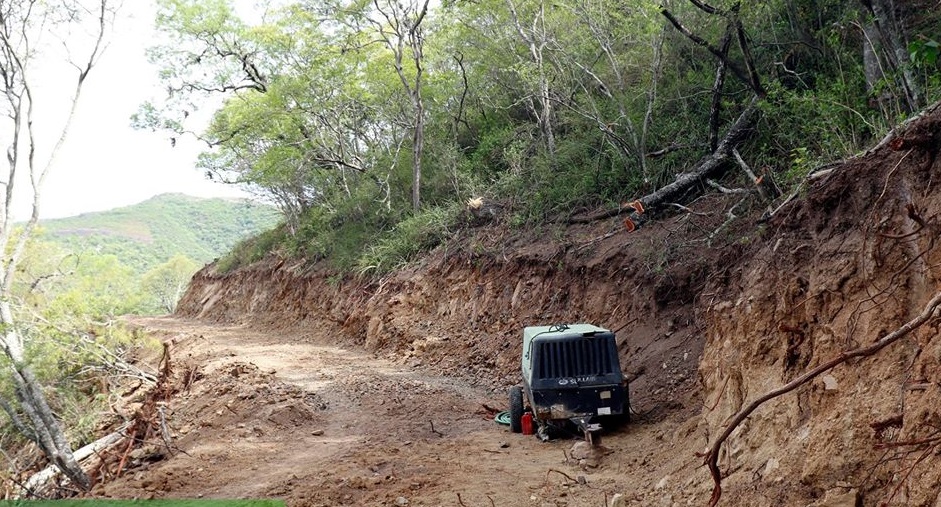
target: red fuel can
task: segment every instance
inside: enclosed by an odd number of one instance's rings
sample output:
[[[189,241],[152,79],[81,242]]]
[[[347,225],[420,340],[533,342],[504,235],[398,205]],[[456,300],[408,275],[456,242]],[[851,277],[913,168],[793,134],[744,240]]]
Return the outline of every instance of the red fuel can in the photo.
[[[521,422],[522,430],[522,434],[527,435],[531,435],[534,433],[533,428],[533,422],[532,413],[526,412],[522,415]]]

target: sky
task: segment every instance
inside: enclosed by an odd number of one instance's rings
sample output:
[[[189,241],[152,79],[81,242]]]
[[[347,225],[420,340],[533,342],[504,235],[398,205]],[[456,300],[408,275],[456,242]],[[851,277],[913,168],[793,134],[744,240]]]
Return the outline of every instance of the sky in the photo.
[[[40,219],[57,218],[137,204],[159,194],[173,192],[202,197],[248,197],[245,193],[232,186],[209,181],[195,166],[197,154],[206,146],[193,139],[181,139],[172,147],[168,133],[135,130],[130,125],[130,118],[142,103],[161,94],[156,68],[148,63],[145,56],[146,45],[153,40],[153,8],[150,1],[125,1],[111,43],[103,54],[99,64],[89,76],[66,142],[42,189]],[[48,118],[39,112],[34,123],[39,131],[40,149],[49,147],[53,141],[49,132],[57,132],[55,115],[50,112]],[[30,212],[31,194],[17,194],[14,214],[18,220],[27,218]],[[48,93],[59,92],[72,86],[73,76],[63,83],[57,77],[41,83]],[[28,193],[28,183],[23,182],[16,188]],[[55,113],[64,115],[64,107],[57,106]]]

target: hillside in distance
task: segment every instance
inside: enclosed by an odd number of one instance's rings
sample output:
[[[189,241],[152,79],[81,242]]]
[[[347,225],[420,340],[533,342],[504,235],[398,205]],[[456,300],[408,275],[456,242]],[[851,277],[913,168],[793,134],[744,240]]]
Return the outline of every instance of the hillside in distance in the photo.
[[[40,239],[57,244],[74,253],[91,252],[101,255],[113,254],[124,264],[141,273],[177,255],[183,255],[198,262],[207,263],[229,251],[239,241],[276,225],[279,219],[278,211],[271,206],[244,199],[220,198],[201,198],[175,193],[159,195],[138,204],[101,212],[86,213],[73,217],[40,221]]]

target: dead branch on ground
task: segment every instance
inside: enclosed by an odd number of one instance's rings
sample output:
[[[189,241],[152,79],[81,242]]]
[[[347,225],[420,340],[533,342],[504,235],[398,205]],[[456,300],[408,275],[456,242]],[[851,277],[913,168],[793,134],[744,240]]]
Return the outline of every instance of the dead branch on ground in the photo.
[[[578,484],[580,482],[569,475],[555,468],[551,468],[547,470],[545,481],[546,485],[548,486],[549,477],[550,473],[554,472],[563,476],[574,484]]]
[[[747,200],[747,197],[741,200],[729,209],[726,214],[726,219],[720,226],[710,233],[706,240],[706,245],[711,248],[713,239],[722,231],[738,218],[734,211]]]
[[[687,207],[677,203],[667,203],[667,205],[674,207],[691,215],[701,216],[702,217],[706,217],[710,215],[710,213],[697,212]]]
[[[714,486],[709,506],[713,507],[717,505],[722,493],[722,475],[718,465],[718,459],[721,447],[738,426],[763,404],[771,400],[794,390],[833,368],[855,358],[869,357],[908,335],[931,319],[937,317],[937,311],[941,303],[941,292],[937,292],[928,302],[921,313],[894,331],[882,337],[869,345],[846,351],[808,371],[780,387],[768,392],[754,400],[735,414],[727,425],[725,429],[712,444],[703,459],[710,471],[714,481]]]
[[[175,392],[171,377],[172,373],[170,343],[163,342],[163,355],[156,384],[148,393],[140,408],[136,411],[125,432],[123,432],[126,442],[122,447],[118,456],[111,456],[112,460],[117,459],[117,464],[112,473],[117,477],[121,476],[135,447],[155,437],[159,437],[166,446],[168,451],[172,453],[169,430],[165,422],[164,407]],[[102,474],[107,473],[108,464],[103,462],[100,470]]]
[[[116,375],[126,377],[137,379],[150,386],[156,385],[157,381],[157,377],[128,362],[120,356],[101,344],[92,339],[87,335],[79,336],[80,342],[86,346],[86,350],[92,354],[98,361],[101,366],[89,366],[83,369],[87,371],[102,369],[106,372],[114,372]]]
[[[709,186],[724,194],[747,194],[751,192],[751,190],[743,188],[728,188],[723,186],[717,182],[711,179],[707,179],[706,182]]]
[[[681,144],[674,142],[669,145],[660,149],[648,152],[645,155],[646,158],[653,159],[659,158],[675,151],[684,150],[682,149],[700,148],[705,145],[699,144]]]
[[[733,148],[732,153],[736,161],[749,178],[751,182],[755,185],[762,199],[766,201],[772,201],[782,194],[769,172],[765,172],[762,176],[756,176],[755,172],[749,167],[737,149]]]

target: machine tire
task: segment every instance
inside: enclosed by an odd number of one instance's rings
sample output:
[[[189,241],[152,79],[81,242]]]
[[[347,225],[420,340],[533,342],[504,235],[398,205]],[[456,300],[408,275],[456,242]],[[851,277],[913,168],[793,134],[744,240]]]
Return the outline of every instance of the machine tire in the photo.
[[[630,399],[630,394],[629,385],[625,383],[625,396],[626,394],[625,404],[623,410],[623,421],[628,424],[632,422],[631,406]]]
[[[513,433],[522,433],[523,402],[522,389],[518,386],[514,386],[509,389],[510,424],[510,428]]]

